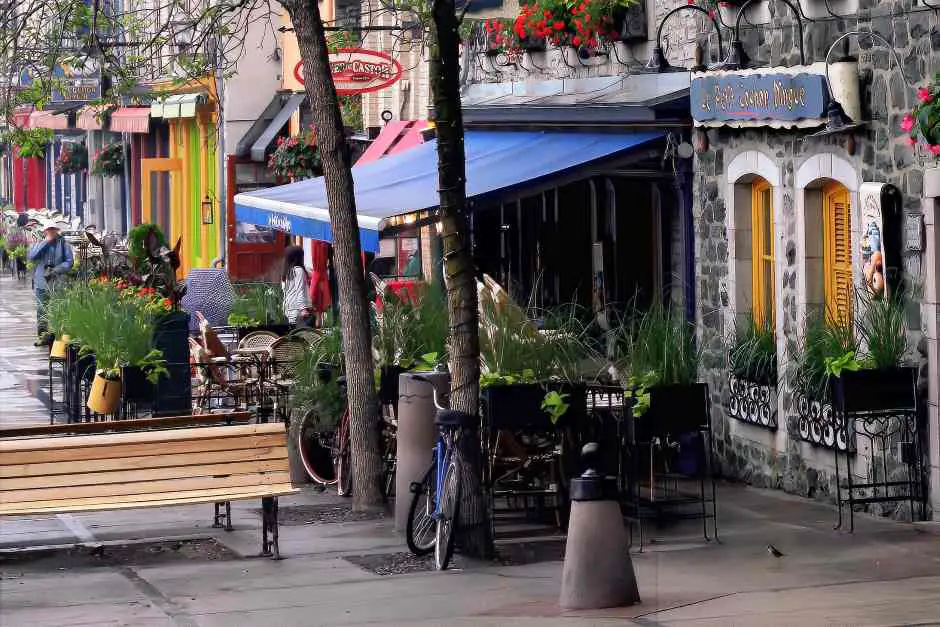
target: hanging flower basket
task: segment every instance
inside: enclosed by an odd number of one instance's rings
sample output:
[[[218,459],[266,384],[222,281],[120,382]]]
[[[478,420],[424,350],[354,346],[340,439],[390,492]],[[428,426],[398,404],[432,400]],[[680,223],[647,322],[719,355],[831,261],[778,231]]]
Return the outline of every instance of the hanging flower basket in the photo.
[[[282,137],[278,138],[276,149],[269,159],[268,166],[276,176],[295,180],[299,180],[318,176],[321,172],[321,163],[317,146],[315,129],[311,128],[300,134],[286,139]]]
[[[518,40],[547,40],[557,46],[566,45],[595,47],[602,43],[616,41],[621,38],[621,25],[625,9],[634,3],[633,0],[584,0],[579,3],[568,0],[538,0],[522,7],[512,26],[513,33]]]
[[[58,158],[55,165],[56,172],[63,174],[74,174],[82,172],[88,169],[88,152],[84,143],[64,143],[61,148]]]
[[[907,141],[923,159],[926,163],[923,182],[923,195],[929,198],[940,197],[940,84],[934,82],[917,90],[918,104],[901,120],[901,130],[908,134]]]
[[[94,162],[91,173],[97,176],[111,177],[123,175],[124,169],[124,149],[123,144],[118,142],[110,144],[97,151],[95,155]]]

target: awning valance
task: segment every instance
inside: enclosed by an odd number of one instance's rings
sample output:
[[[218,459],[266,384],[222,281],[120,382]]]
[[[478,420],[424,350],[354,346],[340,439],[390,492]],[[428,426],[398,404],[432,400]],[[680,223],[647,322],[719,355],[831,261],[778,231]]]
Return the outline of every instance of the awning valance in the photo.
[[[198,104],[206,102],[206,95],[203,93],[190,93],[186,94],[175,94],[167,97],[160,101],[156,101],[151,104],[151,117],[162,117],[166,119],[188,118],[195,117]]]
[[[76,124],[77,128],[89,131],[102,130],[105,114],[110,107],[107,105],[84,107],[79,113],[77,117]]]
[[[480,198],[544,181],[548,178],[621,153],[662,136],[662,132],[608,133],[493,131],[467,131],[465,135],[467,198]],[[437,141],[433,140],[405,151],[353,168],[360,237],[365,250],[377,250],[380,221],[391,216],[432,208],[438,205]],[[289,232],[295,235],[326,241],[332,240],[325,186],[322,177],[235,195],[236,218],[241,221]]]
[[[69,118],[68,113],[58,114],[54,111],[35,111],[30,114],[29,123],[29,128],[42,128],[56,130],[67,130],[69,127]]]
[[[111,115],[110,126],[111,132],[142,133],[148,133],[151,109],[147,107],[124,107],[116,109]]]

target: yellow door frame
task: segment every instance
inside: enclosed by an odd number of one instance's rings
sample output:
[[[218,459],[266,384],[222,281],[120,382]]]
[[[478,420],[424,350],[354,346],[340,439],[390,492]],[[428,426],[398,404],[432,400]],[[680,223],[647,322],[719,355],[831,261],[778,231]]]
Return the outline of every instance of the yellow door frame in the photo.
[[[182,187],[180,183],[182,171],[182,161],[177,158],[143,158],[141,162],[141,217],[144,222],[156,223],[151,198],[151,174],[156,173],[167,173],[170,177],[170,195],[169,199],[170,205],[168,232],[165,234],[171,247],[175,245],[175,240],[183,235],[183,231],[179,213],[182,205]]]

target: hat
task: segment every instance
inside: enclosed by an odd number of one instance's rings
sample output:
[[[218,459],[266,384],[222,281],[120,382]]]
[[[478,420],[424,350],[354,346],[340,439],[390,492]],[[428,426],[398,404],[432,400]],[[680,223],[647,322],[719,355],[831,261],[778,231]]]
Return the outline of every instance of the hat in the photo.
[[[52,220],[45,220],[40,223],[41,225],[41,231],[44,232],[50,229],[62,230],[62,224],[56,221]]]

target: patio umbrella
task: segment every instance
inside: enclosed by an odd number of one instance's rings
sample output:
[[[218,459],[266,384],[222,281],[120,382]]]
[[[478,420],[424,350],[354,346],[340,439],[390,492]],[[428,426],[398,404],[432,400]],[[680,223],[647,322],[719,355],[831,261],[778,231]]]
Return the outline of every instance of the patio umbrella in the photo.
[[[186,279],[187,290],[181,301],[183,308],[190,312],[201,312],[211,326],[224,326],[227,322],[234,298],[234,290],[227,274],[221,269],[192,269]],[[198,322],[196,315],[190,317],[190,330],[196,330]]]

